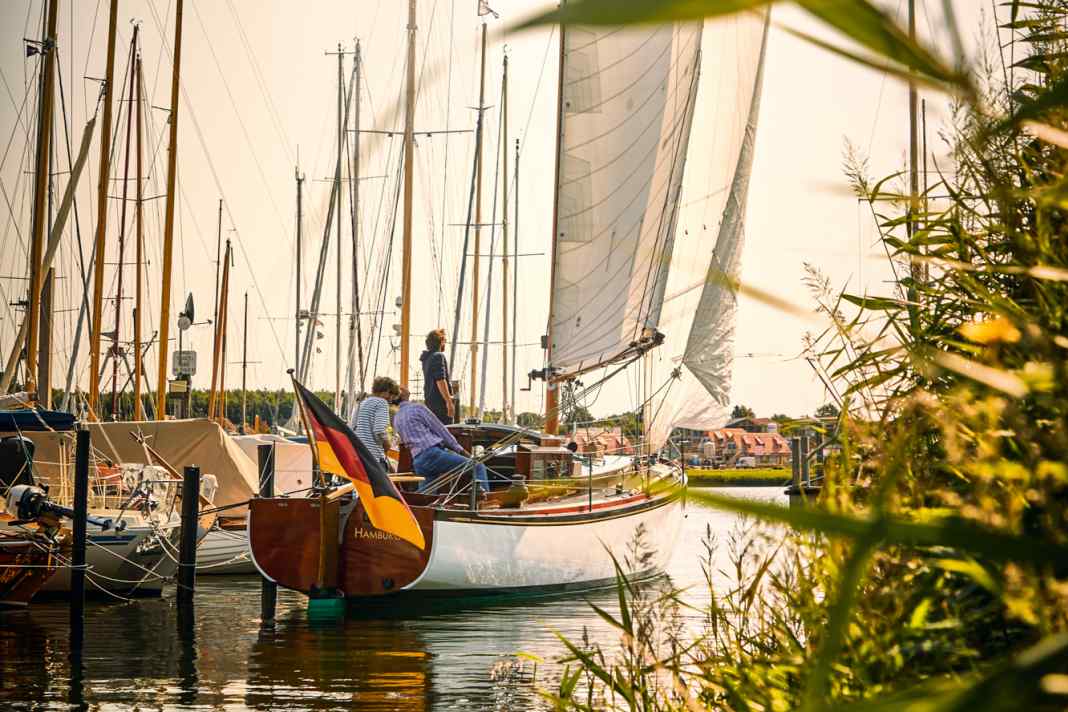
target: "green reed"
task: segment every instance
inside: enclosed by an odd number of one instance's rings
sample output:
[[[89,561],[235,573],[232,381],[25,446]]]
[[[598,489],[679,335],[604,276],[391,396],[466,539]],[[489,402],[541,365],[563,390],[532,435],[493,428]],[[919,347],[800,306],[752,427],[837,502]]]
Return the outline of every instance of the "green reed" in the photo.
[[[826,457],[824,489],[815,503],[789,509],[691,490],[693,500],[783,526],[743,538],[733,554],[733,585],[723,592],[707,574],[710,603],[702,608],[704,626],[696,635],[668,625],[671,606],[686,606],[676,591],[650,599],[619,572],[619,614],[596,609],[621,635],[619,646],[565,643],[569,668],[550,697],[559,709],[888,710],[1063,709],[1068,702],[1068,238],[1068,12],[1058,0],[1007,3],[1014,52],[982,56],[960,77],[928,62],[870,13],[864,2],[798,2],[882,58],[915,67],[927,77],[957,88],[952,126],[943,134],[953,165],[938,165],[921,196],[910,198],[901,173],[871,181],[863,158],[849,151],[845,170],[859,199],[870,208],[897,280],[895,292],[877,297],[836,292],[814,267],[805,276],[827,328],[806,338],[807,354],[842,395],[837,437],[841,450]],[[766,3],[706,2],[635,3],[656,15],[633,10],[636,21],[671,19],[674,10],[707,15]],[[600,0],[565,4],[559,16],[588,22]],[[772,537],[775,548],[753,546]]]

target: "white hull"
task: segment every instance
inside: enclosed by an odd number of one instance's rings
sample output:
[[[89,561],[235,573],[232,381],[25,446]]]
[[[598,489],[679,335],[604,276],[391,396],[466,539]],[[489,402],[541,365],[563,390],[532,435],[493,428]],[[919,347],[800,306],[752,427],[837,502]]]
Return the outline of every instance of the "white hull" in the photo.
[[[255,574],[257,571],[252,561],[246,529],[228,530],[215,528],[209,531],[200,544],[197,551],[197,575],[234,575]]]
[[[477,591],[487,593],[540,589],[560,589],[577,588],[614,580],[616,573],[606,548],[611,551],[628,575],[641,575],[665,569],[674,548],[681,523],[683,504],[681,498],[659,507],[621,516],[571,524],[484,524],[473,521],[436,521],[430,559],[422,575],[404,588],[414,591]],[[639,527],[644,528],[645,551],[650,556],[641,563],[629,561],[630,545]]]
[[[100,593],[101,589],[113,594],[147,596],[160,595],[166,580],[172,578],[177,569],[177,550],[180,532],[180,518],[176,512],[166,521],[150,527],[140,516],[126,518],[127,526],[121,533],[111,529],[105,532],[89,523],[87,534],[86,562],[88,567],[86,588],[87,594]],[[60,568],[45,584],[41,590],[45,593],[62,593],[70,591],[70,568]]]

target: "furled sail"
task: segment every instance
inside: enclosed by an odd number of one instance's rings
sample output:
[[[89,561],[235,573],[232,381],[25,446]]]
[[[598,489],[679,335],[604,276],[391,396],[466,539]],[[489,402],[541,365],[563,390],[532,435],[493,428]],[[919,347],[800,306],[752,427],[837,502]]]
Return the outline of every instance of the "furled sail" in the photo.
[[[645,357],[648,438],[651,449],[662,447],[673,428],[704,430],[721,426],[726,421],[733,353],[736,297],[724,280],[739,276],[746,202],[753,159],[769,18],[763,14],[748,14],[706,23],[702,46],[701,73],[683,183],[658,324],[665,343]]]
[[[676,211],[693,106],[702,29],[699,22],[627,28],[589,28],[568,26],[563,34],[561,104],[557,212],[550,321],[551,366],[558,373],[573,372],[613,360],[656,329],[664,293]]]

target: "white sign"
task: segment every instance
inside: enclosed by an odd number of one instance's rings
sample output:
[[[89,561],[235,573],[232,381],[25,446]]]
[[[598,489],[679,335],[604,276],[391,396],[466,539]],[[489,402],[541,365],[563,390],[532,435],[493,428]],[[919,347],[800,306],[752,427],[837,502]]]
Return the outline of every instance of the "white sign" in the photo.
[[[189,375],[191,376],[196,374],[196,351],[175,351],[173,354],[172,370],[174,375]]]

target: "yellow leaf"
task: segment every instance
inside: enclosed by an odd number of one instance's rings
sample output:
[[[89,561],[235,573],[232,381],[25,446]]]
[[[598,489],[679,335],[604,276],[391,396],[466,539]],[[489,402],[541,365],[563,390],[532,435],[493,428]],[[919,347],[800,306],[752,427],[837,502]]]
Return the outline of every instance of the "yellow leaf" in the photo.
[[[990,344],[999,342],[1010,343],[1017,343],[1021,337],[1020,331],[1007,318],[999,316],[993,319],[969,322],[961,326],[959,330],[964,337],[976,343],[983,344]]]

